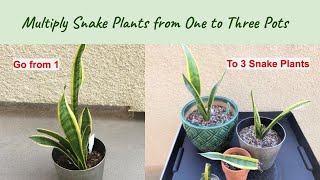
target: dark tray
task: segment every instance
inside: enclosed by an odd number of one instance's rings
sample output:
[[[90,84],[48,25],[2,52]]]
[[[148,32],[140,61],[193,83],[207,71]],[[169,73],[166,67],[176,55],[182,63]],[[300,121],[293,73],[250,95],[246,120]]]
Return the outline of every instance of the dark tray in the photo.
[[[294,116],[290,113],[279,122],[286,130],[287,137],[277,157],[275,164],[269,169],[263,172],[257,171],[250,171],[247,179],[251,179],[268,180],[272,179],[281,180],[314,180],[312,179],[320,180],[320,168],[319,163],[316,158],[297,122]],[[175,141],[168,160],[161,177],[162,180],[199,180],[202,172],[204,171],[205,163],[211,163],[212,167],[212,173],[216,174],[222,180],[226,179],[222,171],[220,161],[213,161],[205,158],[197,154],[199,152],[186,135],[182,126],[181,126]],[[263,112],[259,115],[266,117],[274,118],[281,112]],[[248,112],[239,112],[239,121],[247,117],[252,117],[254,113]],[[239,144],[235,134],[229,147],[238,147]]]

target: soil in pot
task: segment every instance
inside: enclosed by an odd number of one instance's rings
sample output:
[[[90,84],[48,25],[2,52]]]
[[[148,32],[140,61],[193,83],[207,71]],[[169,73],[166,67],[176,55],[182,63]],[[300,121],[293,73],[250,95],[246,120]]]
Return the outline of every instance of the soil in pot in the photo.
[[[94,150],[91,154],[88,154],[87,159],[87,167],[90,168],[96,166],[103,159],[103,155],[99,152]],[[58,158],[57,163],[58,165],[64,168],[71,170],[78,170],[78,168],[69,161],[65,155],[62,155]]]
[[[211,114],[209,120],[210,121],[205,121],[201,115],[200,114],[198,110],[195,110],[188,115],[187,120],[193,124],[199,125],[202,126],[212,126],[222,124],[226,122],[231,119],[232,119],[233,115],[231,113],[227,114],[226,109],[226,107],[225,107],[214,105],[211,109]]]
[[[231,170],[236,170],[234,171],[242,170],[229,164],[225,162],[223,162],[226,167]]]
[[[251,125],[251,126],[243,128],[239,133],[240,138],[245,142],[251,145],[262,148],[271,147],[278,145],[280,142],[281,144],[281,139],[278,133],[275,131],[271,129],[261,141],[261,139],[257,139],[255,133],[254,125]]]

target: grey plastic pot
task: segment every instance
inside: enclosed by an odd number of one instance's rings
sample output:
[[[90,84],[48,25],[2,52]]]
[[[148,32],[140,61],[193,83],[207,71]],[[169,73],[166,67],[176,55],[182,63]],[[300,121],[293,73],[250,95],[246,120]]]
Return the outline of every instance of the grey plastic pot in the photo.
[[[211,174],[209,178],[211,178],[208,180],[220,180],[218,176],[214,174]],[[204,180],[202,176],[200,180]]]
[[[103,176],[104,168],[105,156],[106,150],[104,145],[99,139],[95,138],[93,150],[95,150],[103,154],[103,158],[100,163],[93,167],[85,170],[71,170],[64,168],[57,164],[57,163],[58,158],[63,154],[58,150],[54,148],[52,152],[52,157],[54,162],[57,173],[60,180],[102,180]]]
[[[240,145],[240,147],[247,150],[251,155],[253,157],[259,160],[261,164],[260,166],[262,170],[266,170],[270,168],[274,163],[274,162],[283,143],[286,137],[285,129],[278,123],[271,129],[275,130],[281,138],[281,142],[277,145],[272,147],[263,148],[254,146],[249,144],[245,142],[240,138],[239,133],[243,128],[250,126],[254,124],[254,120],[253,116],[248,118],[244,119],[237,124],[236,128],[236,132]],[[261,123],[267,126],[271,123],[272,119],[264,117],[261,117]]]

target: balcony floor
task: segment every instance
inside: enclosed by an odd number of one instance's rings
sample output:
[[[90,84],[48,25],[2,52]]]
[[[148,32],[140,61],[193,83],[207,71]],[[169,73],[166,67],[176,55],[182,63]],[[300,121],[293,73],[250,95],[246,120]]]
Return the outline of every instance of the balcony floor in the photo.
[[[0,175],[1,179],[20,179],[33,180],[37,179],[56,180],[57,176],[51,156],[52,148],[41,147],[32,142],[28,137],[37,133],[36,128],[40,127],[56,131],[61,133],[59,124],[57,120],[55,111],[44,108],[38,107],[28,108],[20,107],[7,110],[3,106],[0,110],[0,157],[1,161],[0,170]],[[106,145],[106,154],[104,175],[104,179],[144,179],[144,117],[138,118],[130,118],[130,116],[117,117],[91,110],[93,121],[93,129],[95,136],[99,138]]]

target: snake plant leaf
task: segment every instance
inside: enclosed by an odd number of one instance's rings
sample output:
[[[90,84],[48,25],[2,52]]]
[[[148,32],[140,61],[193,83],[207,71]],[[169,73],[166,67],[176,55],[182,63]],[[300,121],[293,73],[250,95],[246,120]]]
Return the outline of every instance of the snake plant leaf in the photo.
[[[262,134],[262,126],[260,116],[256,106],[256,104],[254,100],[253,92],[251,90],[251,97],[253,109],[254,117],[254,124],[256,137],[259,139],[263,139]]]
[[[205,167],[205,171],[206,172],[202,173],[202,176],[203,180],[210,180],[211,172],[211,164],[207,163],[206,163]]]
[[[79,126],[81,130],[81,134],[83,134],[83,133],[87,127],[88,126],[90,126],[90,134],[92,131],[92,121],[91,114],[88,108],[86,107],[85,107],[81,114],[79,121]]]
[[[223,79],[224,76],[226,72],[225,71],[221,78],[214,86],[211,91],[210,95],[209,96],[208,103],[207,112],[208,116],[210,116],[210,112],[215,96],[218,88]]]
[[[79,91],[83,81],[84,81],[84,73],[83,64],[81,58],[82,55],[85,48],[85,44],[81,44],[78,49],[73,62],[72,72],[71,83],[71,106],[76,119],[78,119],[78,99]]]
[[[209,120],[210,117],[209,117],[205,111],[204,109],[203,111],[203,109],[198,103],[197,106],[199,113],[203,118],[205,121]]]
[[[91,133],[91,128],[89,124],[85,129],[82,136],[82,142],[83,150],[84,158],[87,159],[88,145],[89,141],[89,137]]]
[[[235,167],[242,169],[256,170],[259,169],[259,162],[257,159],[245,156],[237,155],[226,155],[216,152],[208,152],[206,153],[200,153],[200,155],[209,159],[214,160],[220,160],[225,162]]]
[[[54,138],[66,149],[74,156],[72,157],[76,157],[75,154],[74,154],[70,144],[68,140],[57,133],[53,131],[41,128],[37,128],[37,131],[41,133],[43,133],[50,136]]]
[[[294,104],[287,107],[282,113],[272,120],[272,122],[265,128],[264,129],[262,133],[262,138],[266,137],[265,136],[272,127],[281,119],[293,110],[297,109],[298,108],[302,107],[307,104],[311,102],[309,101],[301,101],[299,102]]]
[[[200,76],[197,64],[191,53],[187,47],[188,46],[182,45],[183,50],[184,50],[187,62],[187,70],[188,78],[193,86],[194,86],[196,91],[197,91],[200,96],[201,94]]]
[[[195,88],[191,83],[185,76],[184,74],[183,77],[185,85],[187,88],[191,93],[194,97],[200,113],[201,113],[202,110],[205,114],[206,113],[206,109],[201,97],[200,96],[196,89]],[[208,118],[207,114],[206,117],[204,117],[202,118]],[[206,120],[208,119],[204,119]]]
[[[227,102],[226,109],[226,114],[229,115],[230,114],[230,110],[231,106],[229,102]],[[227,117],[228,119],[228,116]]]
[[[60,100],[58,104],[58,118],[61,126],[66,136],[66,137],[70,143],[72,149],[80,163],[83,167],[86,167],[86,165],[84,157],[82,150],[82,142],[80,129],[77,122],[76,118],[68,104],[63,93]]]
[[[76,162],[78,162],[77,161],[63,145],[58,142],[57,142],[50,138],[42,135],[34,135],[29,138],[36,143],[41,146],[48,147],[52,147],[56,148],[62,152],[71,162],[79,168]]]

